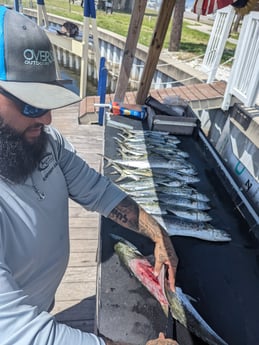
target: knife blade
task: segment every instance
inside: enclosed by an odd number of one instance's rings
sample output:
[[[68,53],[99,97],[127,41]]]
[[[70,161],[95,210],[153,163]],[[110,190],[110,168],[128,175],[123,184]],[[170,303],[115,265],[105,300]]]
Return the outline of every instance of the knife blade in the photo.
[[[166,323],[165,332],[164,333],[166,338],[170,338],[174,340],[178,340],[176,338],[176,321],[173,317],[173,315],[169,303],[168,305],[168,314]],[[161,271],[158,277],[159,282],[163,292],[164,296],[166,296],[165,289],[166,280],[168,276],[167,274],[167,270],[165,266],[163,266]]]
[[[169,307],[168,311],[168,315],[165,330],[165,336],[166,338],[170,338],[174,340],[178,340],[176,338],[176,320],[173,318],[170,307]]]

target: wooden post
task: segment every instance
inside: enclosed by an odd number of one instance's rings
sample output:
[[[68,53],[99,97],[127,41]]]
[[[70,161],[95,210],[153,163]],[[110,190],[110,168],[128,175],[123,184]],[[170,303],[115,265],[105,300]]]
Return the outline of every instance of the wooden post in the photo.
[[[82,98],[86,97],[87,83],[87,76],[88,56],[88,48],[89,34],[90,18],[84,16],[84,27],[82,43],[82,50],[81,63],[80,82],[80,97]]]
[[[88,75],[87,71],[88,65],[88,51],[90,28],[90,17],[84,17],[84,27],[82,45],[81,69],[80,80],[80,97],[83,98],[87,96],[87,79]],[[100,61],[100,51],[98,39],[98,34],[96,20],[95,18],[91,18],[92,24],[92,29],[96,59],[96,67],[97,71],[99,71]]]
[[[91,23],[92,25],[92,30],[94,46],[95,51],[96,63],[96,68],[99,73],[100,63],[101,55],[100,50],[98,37],[98,33],[96,19],[93,18]],[[97,74],[98,76],[98,73]]]
[[[37,24],[42,27],[43,26],[45,26],[45,28],[48,28],[49,25],[48,18],[46,10],[45,5],[37,4]]]
[[[82,98],[86,97],[87,84],[88,52],[89,39],[90,25],[90,17],[92,20],[92,28],[94,39],[94,45],[96,53],[97,63],[96,63],[98,72],[99,68],[100,56],[98,39],[97,32],[96,19],[95,0],[84,0],[84,24],[82,44],[81,70],[80,81],[80,97]]]
[[[48,28],[49,26],[48,18],[45,6],[44,0],[37,0],[37,24],[42,27],[43,26],[45,26],[45,28]]]
[[[176,0],[163,0],[163,4],[162,2],[159,13],[157,20],[156,27],[154,31],[147,58],[141,78],[139,88],[137,93],[136,102],[138,104],[144,104],[145,100],[147,97],[149,92],[153,77],[159,58],[163,45],[167,30],[169,25]]]
[[[37,4],[37,23],[39,26],[43,26],[43,16],[41,8],[43,6],[39,4]]]
[[[123,58],[119,76],[116,87],[114,100],[118,102],[123,102],[125,94],[127,90],[128,83],[133,62],[140,32],[143,19],[147,2],[147,0],[135,0],[129,28],[127,37],[125,45]]]
[[[15,11],[19,12],[20,8],[19,7],[19,1],[18,0],[14,0],[14,7]]]

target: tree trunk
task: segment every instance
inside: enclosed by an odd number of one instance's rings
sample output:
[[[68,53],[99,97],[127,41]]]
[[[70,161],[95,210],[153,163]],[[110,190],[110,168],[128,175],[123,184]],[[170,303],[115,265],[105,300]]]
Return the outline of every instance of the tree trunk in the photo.
[[[153,33],[152,39],[150,44],[148,53],[140,80],[139,87],[136,97],[136,104],[144,104],[146,98],[149,92],[152,81],[156,68],[163,45],[165,38],[171,19],[176,0],[163,0],[161,5],[155,27]]]
[[[119,102],[123,102],[125,94],[126,93],[135,54],[140,32],[146,8],[147,0],[135,0],[134,3],[133,14],[132,12],[129,28],[124,50],[120,71],[116,87],[114,101]]]
[[[185,0],[176,0],[176,2],[173,15],[172,24],[172,28],[170,36],[169,49],[167,50],[172,51],[179,51],[182,29],[183,20],[185,8]]]

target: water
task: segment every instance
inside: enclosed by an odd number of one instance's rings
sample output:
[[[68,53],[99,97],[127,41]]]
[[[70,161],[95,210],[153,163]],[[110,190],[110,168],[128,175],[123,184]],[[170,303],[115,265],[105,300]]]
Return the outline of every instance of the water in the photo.
[[[66,86],[65,87],[79,95],[80,93],[80,77],[79,72],[76,71],[63,66],[60,66],[60,74],[62,79],[66,80],[70,81],[64,85]],[[92,96],[97,95],[98,86],[98,82],[92,78],[88,76],[87,83],[87,96]],[[107,94],[112,93],[115,91],[111,89],[111,79],[112,77],[108,74],[107,86],[106,91]]]
[[[60,66],[60,74],[62,79],[66,80],[70,81],[69,82],[65,84],[65,87],[79,95],[80,93],[80,77],[79,73],[63,66]],[[96,81],[92,80],[88,77],[87,82],[87,95],[90,96],[97,95],[97,85]]]

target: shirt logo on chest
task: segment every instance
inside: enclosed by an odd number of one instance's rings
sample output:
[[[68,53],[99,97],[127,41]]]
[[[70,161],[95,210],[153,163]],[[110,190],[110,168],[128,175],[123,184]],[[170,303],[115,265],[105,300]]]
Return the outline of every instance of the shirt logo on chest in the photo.
[[[43,180],[45,181],[57,165],[57,163],[53,156],[53,154],[49,152],[47,152],[43,157],[39,163],[38,168],[42,175]]]

